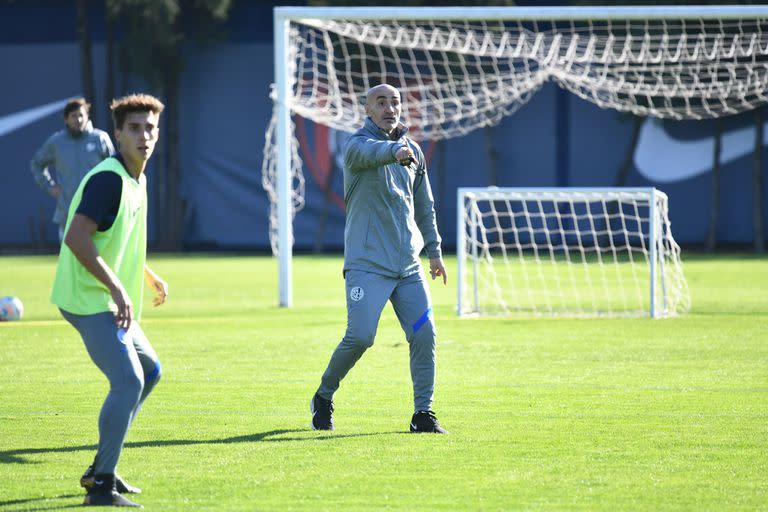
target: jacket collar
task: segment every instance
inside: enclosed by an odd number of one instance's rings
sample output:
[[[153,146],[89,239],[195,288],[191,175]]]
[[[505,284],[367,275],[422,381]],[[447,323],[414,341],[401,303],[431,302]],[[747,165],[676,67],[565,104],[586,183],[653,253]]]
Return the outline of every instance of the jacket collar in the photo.
[[[401,123],[398,126],[395,131],[395,138],[391,139],[387,133],[382,129],[375,124],[370,117],[366,117],[365,121],[364,126],[369,132],[375,135],[379,138],[383,140],[397,140],[406,135],[409,131],[408,127]]]

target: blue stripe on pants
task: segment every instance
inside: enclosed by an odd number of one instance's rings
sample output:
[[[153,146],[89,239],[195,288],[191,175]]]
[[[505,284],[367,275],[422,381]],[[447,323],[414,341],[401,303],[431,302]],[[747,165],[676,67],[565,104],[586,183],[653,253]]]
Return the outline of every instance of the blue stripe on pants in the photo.
[[[413,331],[414,333],[418,331],[428,320],[431,313],[432,313],[432,309],[428,308],[420,318],[413,325]]]

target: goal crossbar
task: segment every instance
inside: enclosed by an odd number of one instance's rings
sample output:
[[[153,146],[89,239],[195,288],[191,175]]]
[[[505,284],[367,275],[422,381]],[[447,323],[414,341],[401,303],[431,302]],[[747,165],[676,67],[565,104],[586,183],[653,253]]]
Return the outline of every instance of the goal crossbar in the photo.
[[[525,7],[527,6],[469,7],[312,7],[281,6],[274,9],[275,19],[297,21],[319,19],[392,20],[467,20],[471,21],[500,19],[526,21],[539,20],[581,20],[600,19],[604,20],[673,19],[689,18],[706,19],[762,18],[768,16],[768,6],[754,5],[744,5],[658,6],[585,6],[581,7],[557,6]]]

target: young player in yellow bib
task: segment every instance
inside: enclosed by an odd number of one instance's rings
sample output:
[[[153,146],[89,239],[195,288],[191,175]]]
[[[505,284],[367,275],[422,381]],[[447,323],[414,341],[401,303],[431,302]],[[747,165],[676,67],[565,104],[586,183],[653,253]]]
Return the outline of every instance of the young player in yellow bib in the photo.
[[[399,91],[390,85],[380,84],[368,90],[365,108],[368,116],[363,127],[350,137],[344,149],[344,181],[346,210],[344,275],[346,283],[347,325],[345,336],[335,350],[322,377],[321,383],[310,404],[313,430],[333,430],[333,397],[341,381],[367,349],[373,345],[380,316],[387,301],[391,302],[409,344],[411,374],[414,396],[414,412],[410,424],[410,432],[445,433],[432,409],[435,377],[435,345],[436,333],[427,283],[419,258],[422,248],[426,248],[432,279],[441,276],[445,285],[447,277],[441,254],[441,239],[436,226],[434,203],[423,153],[417,144],[407,136],[407,128],[400,123],[401,100]]]
[[[159,118],[164,106],[157,98],[139,93],[114,100],[111,107],[118,153],[97,165],[82,180],[71,202],[51,297],[67,321],[77,329],[92,360],[109,380],[110,388],[99,417],[99,442],[94,462],[81,479],[81,485],[87,489],[84,505],[141,507],[120,494],[142,492],[116,475],[116,468],[127,431],[146,398],[160,379],[161,367],[157,356],[138,323],[142,310],[143,281],[155,291],[154,305],[164,304],[169,286],[146,265],[146,235],[147,201],[145,169],[159,136]]]

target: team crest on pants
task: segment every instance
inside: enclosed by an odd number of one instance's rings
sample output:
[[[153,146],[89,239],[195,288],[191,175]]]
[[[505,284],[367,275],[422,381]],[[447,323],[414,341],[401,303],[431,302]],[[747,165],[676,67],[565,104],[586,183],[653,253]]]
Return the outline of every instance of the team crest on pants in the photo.
[[[364,296],[364,291],[362,287],[356,286],[357,287],[353,287],[350,291],[350,298],[354,301],[360,301]]]

